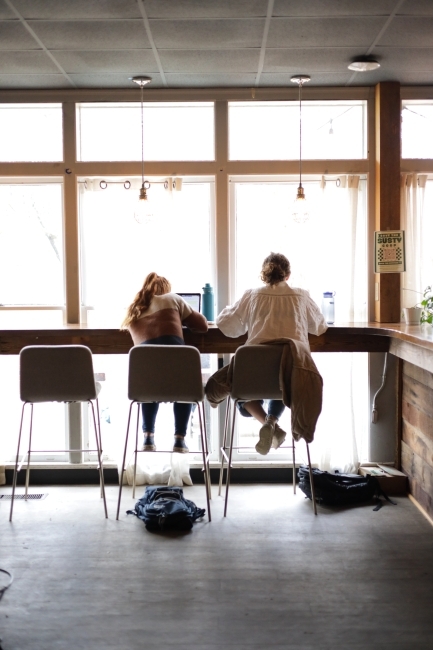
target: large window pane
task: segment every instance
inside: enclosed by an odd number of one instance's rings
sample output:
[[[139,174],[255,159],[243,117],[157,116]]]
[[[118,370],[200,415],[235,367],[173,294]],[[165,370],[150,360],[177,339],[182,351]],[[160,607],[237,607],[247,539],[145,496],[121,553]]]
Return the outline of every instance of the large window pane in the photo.
[[[229,102],[229,159],[234,160],[297,160],[299,156],[299,102]],[[366,101],[334,101],[324,102],[303,101],[302,106],[302,159],[345,159],[366,158]]]
[[[285,254],[291,262],[292,272],[289,285],[307,289],[320,307],[323,291],[335,291],[336,323],[367,320],[366,235],[366,180],[342,177],[321,182],[306,177],[304,184],[305,191],[310,207],[310,219],[305,223],[295,223],[291,215],[298,182],[241,181],[231,180],[232,223],[235,240],[233,249],[235,273],[232,286],[232,301],[238,299],[246,289],[263,286],[259,276],[263,260],[271,251]],[[316,355],[316,362],[324,378],[325,385],[323,413],[319,421],[312,452],[314,460],[324,468],[351,469],[351,463],[366,458],[368,425],[367,394],[367,355],[331,355],[327,354]],[[239,444],[250,448],[236,455],[237,459],[254,460],[254,446],[258,440],[259,427],[253,419],[239,417],[237,432]],[[290,412],[286,409],[280,422],[283,429],[290,433]],[[267,460],[279,461],[287,451],[271,451]],[[304,453],[304,446],[299,444],[300,454]],[[335,423],[335,413],[340,415]]]
[[[144,108],[144,159],[157,161],[164,160],[214,160],[214,103],[145,103]],[[120,103],[93,104],[87,103],[77,104],[77,151],[78,161],[106,161],[141,160],[142,154],[141,127],[141,116],[140,103]]]
[[[9,162],[25,161],[30,162],[59,161],[63,160],[62,127],[62,109],[61,104],[0,104],[0,161]]]
[[[319,305],[324,291],[335,291],[335,309],[336,321],[366,320],[367,282],[365,275],[366,261],[366,180],[360,180],[357,190],[341,186],[348,182],[343,175],[338,186],[336,180],[327,181],[324,189],[318,180],[305,180],[303,184],[310,209],[310,219],[305,223],[296,223],[291,215],[298,182],[240,182],[232,183],[234,195],[236,256],[234,299],[239,298],[246,289],[261,285],[259,277],[262,261],[271,251],[283,253],[290,259],[292,270],[290,284],[308,290]]]
[[[90,182],[80,183],[80,194],[82,269],[82,292],[84,304],[92,309],[88,314],[88,322],[119,325],[128,306],[141,286],[146,275],[152,270],[168,278],[176,292],[201,292],[206,281],[214,285],[214,245],[213,240],[214,184],[210,182],[183,180],[181,192],[165,189],[163,180],[151,179],[152,184],[148,192],[151,215],[141,224],[133,216],[139,192],[135,189],[125,190],[122,182],[110,184],[109,178],[107,189],[100,191],[89,190]],[[91,186],[100,187],[98,181]]]
[[[57,182],[12,184],[4,181],[0,186],[0,278],[0,305],[64,305],[64,298],[62,203],[62,184]]]
[[[433,101],[411,101],[407,100],[402,102],[402,158],[433,158]]]

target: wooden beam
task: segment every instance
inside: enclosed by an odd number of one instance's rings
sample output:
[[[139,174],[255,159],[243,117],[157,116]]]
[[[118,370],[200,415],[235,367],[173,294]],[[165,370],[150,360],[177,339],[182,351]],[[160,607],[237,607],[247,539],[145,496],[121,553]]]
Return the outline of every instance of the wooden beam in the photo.
[[[375,230],[400,230],[400,175],[401,153],[401,117],[400,84],[396,82],[384,82],[377,85],[375,91],[376,125],[376,186],[375,190],[376,206]],[[375,321],[380,322],[400,322],[401,315],[400,300],[400,274],[396,273],[375,274]]]

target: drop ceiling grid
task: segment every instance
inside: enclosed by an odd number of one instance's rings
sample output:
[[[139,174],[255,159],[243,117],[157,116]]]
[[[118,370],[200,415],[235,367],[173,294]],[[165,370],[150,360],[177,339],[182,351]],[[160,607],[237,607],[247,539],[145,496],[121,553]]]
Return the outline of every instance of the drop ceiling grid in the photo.
[[[23,16],[50,53],[78,87],[131,87],[129,77],[139,74],[150,74],[154,88],[163,86],[162,73],[171,87],[252,86],[256,80],[268,4],[268,0],[215,0],[203,2],[195,0],[143,0],[155,48],[153,53],[136,0],[8,0]],[[291,75],[302,72],[312,75],[311,85],[375,85],[378,81],[397,80],[404,84],[431,84],[433,79],[433,0],[407,0],[400,5],[397,0],[274,0],[259,86],[288,85]],[[5,0],[0,0],[0,88],[33,88],[68,87],[55,65],[26,30]],[[397,6],[398,10],[371,53],[381,62],[381,68],[373,73],[351,75],[346,66],[355,57],[366,53]],[[154,57],[159,57],[161,68]]]

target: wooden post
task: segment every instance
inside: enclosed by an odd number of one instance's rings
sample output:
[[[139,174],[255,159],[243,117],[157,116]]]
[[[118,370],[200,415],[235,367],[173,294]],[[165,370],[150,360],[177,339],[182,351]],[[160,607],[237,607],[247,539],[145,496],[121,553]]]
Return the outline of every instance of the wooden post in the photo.
[[[396,82],[384,82],[378,84],[375,89],[375,95],[376,121],[375,125],[376,137],[376,205],[375,230],[400,230],[400,175],[401,153],[401,115],[400,84]],[[375,274],[375,322],[400,322],[401,318],[400,297],[400,274],[396,273]]]

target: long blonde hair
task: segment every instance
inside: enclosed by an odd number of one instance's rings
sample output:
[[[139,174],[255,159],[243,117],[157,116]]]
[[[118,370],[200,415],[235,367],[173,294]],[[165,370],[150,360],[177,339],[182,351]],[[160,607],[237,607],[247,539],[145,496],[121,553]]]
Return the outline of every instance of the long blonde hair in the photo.
[[[129,307],[125,318],[121,325],[121,329],[127,329],[130,324],[139,319],[142,314],[149,308],[153,298],[156,295],[162,295],[171,292],[171,284],[166,278],[159,276],[154,272],[149,273],[145,279],[142,287],[135,297],[133,301]]]

